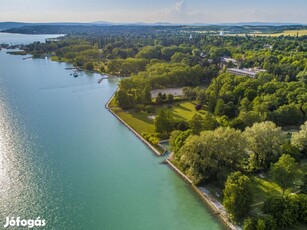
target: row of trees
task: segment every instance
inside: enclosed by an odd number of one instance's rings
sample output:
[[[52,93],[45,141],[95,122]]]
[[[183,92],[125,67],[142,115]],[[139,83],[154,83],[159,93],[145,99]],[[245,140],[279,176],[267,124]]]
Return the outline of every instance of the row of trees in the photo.
[[[191,67],[187,65],[181,64],[157,63],[151,65],[147,67],[146,71],[140,72],[136,75],[134,75],[130,78],[126,78],[121,80],[118,91],[115,98],[119,106],[125,109],[129,109],[133,108],[138,104],[147,104],[149,100],[138,100],[143,97],[141,94],[146,87],[150,90],[152,89],[169,87],[190,86],[194,86],[198,85],[207,80],[208,75],[205,74],[204,70],[198,65]],[[123,94],[128,96],[124,97],[119,97]],[[125,105],[123,107],[120,105]]]
[[[256,123],[251,127],[246,128],[243,132],[227,127],[220,127],[214,130],[197,133],[193,133],[192,128],[185,131],[176,131],[172,132],[170,141],[174,154],[174,160],[184,173],[189,176],[195,184],[214,182],[220,187],[224,189],[224,199],[223,204],[235,221],[242,221],[249,213],[253,198],[253,194],[251,186],[251,181],[248,175],[252,172],[258,172],[258,170],[268,171],[273,181],[277,183],[281,188],[284,194],[285,190],[294,186],[294,182],[298,175],[298,163],[302,156],[307,156],[307,122],[302,126],[299,132],[293,133],[291,139],[286,138],[285,133],[272,122],[266,122]],[[289,220],[288,225],[281,223],[279,217],[273,209],[269,209],[270,205],[266,205],[269,200],[265,203],[263,211],[266,216],[245,220],[246,229],[262,229],[255,226],[261,225],[265,225],[267,229],[278,227],[283,227],[300,222],[305,223],[306,219],[297,216],[293,219]],[[296,207],[296,213],[306,213],[306,201],[304,197],[301,199],[300,195],[296,202],[303,202],[304,207]],[[302,192],[307,191],[307,176],[301,188]]]
[[[306,150],[307,146],[306,142],[307,138],[305,133],[307,129],[307,124],[303,125],[300,132],[293,134],[291,141],[287,139],[284,132],[272,122],[255,123],[252,127],[245,128],[244,132],[227,127],[228,128],[221,127],[214,130],[204,131],[200,132],[200,135],[185,136],[186,131],[176,131],[171,134],[170,142],[174,151],[174,155],[176,160],[182,169],[197,183],[213,181],[219,181],[223,184],[230,171],[237,170],[242,170],[247,172],[251,172],[259,170],[267,170],[271,167],[271,163],[275,163],[280,157],[284,153],[288,154],[297,159],[300,159],[300,154],[306,154]],[[193,128],[190,133],[198,134]],[[184,135],[185,139],[182,138]]]
[[[255,122],[270,120],[281,126],[292,125],[298,125],[307,119],[307,90],[306,83],[302,81],[284,82],[276,80],[272,75],[265,73],[260,75],[255,79],[247,77],[237,76],[227,73],[223,73],[213,80],[208,89],[197,88],[184,88],[184,94],[186,99],[192,100],[196,100],[198,104],[204,105],[206,110],[214,114],[223,125],[243,129],[247,126],[251,125]]]

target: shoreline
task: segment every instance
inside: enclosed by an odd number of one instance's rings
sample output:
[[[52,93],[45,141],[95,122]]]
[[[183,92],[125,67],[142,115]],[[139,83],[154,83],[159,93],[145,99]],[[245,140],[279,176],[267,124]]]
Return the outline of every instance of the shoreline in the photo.
[[[105,108],[109,111],[124,125],[133,133],[151,150],[158,156],[161,156],[160,152],[157,150],[146,140],[139,134],[130,126],[121,118],[109,107],[109,104],[114,97],[115,96],[115,92],[106,104],[105,103]]]
[[[225,210],[219,208],[215,202],[215,198],[213,197],[209,194],[204,194],[204,192],[198,187],[182,172],[172,163],[171,163],[169,159],[166,159],[165,161],[169,167],[173,170],[187,182],[192,188],[200,197],[207,206],[213,213],[221,222],[227,229],[235,230],[239,229],[230,221]],[[114,97],[116,92],[115,92],[105,105],[105,108],[112,114],[124,125],[133,133],[151,150],[155,153],[155,155],[159,157],[164,156],[160,152],[139,134],[121,118],[109,107],[110,102],[111,102]]]

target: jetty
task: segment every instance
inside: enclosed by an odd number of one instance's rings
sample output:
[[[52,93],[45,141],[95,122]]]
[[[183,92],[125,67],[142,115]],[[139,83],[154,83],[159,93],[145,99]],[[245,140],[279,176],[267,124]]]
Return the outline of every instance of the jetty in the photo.
[[[98,84],[99,84],[105,79],[107,79],[107,77],[103,77],[98,80]]]

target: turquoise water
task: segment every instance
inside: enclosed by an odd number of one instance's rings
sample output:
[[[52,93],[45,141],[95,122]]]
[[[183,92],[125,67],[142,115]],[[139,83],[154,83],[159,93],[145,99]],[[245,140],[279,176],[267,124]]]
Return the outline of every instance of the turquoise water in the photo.
[[[77,78],[70,76],[71,71],[64,68],[70,65],[50,61],[45,59],[22,60],[23,57],[6,54],[6,50],[1,50],[0,56],[0,230],[4,224],[6,217],[18,216],[24,219],[34,219],[38,217],[47,221],[47,225],[43,229],[70,230],[82,229],[130,230],[145,229],[154,230],[158,229],[179,230],[206,229],[210,230],[224,229],[210,213],[188,185],[166,165],[160,164],[161,160],[154,155],[151,151],[106,110],[104,106],[116,89],[119,79],[103,80],[101,84],[97,83],[100,75],[83,73]]]
[[[55,38],[64,35],[53,35],[55,34],[49,35],[28,35],[18,34],[4,33],[0,33],[0,44],[7,44],[11,45],[24,44],[28,44],[35,41],[35,42],[39,41],[40,42],[45,42],[45,39],[48,38]]]
[[[166,142],[162,142],[160,143],[169,153],[171,150],[171,148],[169,142],[168,141]]]

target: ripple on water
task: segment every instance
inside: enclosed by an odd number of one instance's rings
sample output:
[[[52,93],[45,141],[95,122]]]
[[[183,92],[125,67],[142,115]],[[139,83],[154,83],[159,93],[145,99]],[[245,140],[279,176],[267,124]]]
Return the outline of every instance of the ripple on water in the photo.
[[[36,136],[27,132],[26,125],[24,124],[17,111],[13,111],[14,106],[9,106],[4,90],[0,88],[0,178],[0,210],[1,222],[3,222],[7,216],[14,217],[19,216],[23,218],[35,218],[39,216],[55,223],[59,221],[57,226],[61,226],[59,218],[59,210],[61,199],[59,190],[50,189],[51,183],[56,180],[52,171],[46,165],[40,163],[46,159],[43,153],[40,149]],[[55,194],[50,194],[52,190]]]

